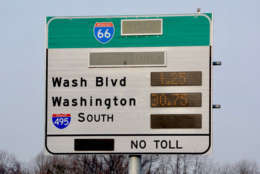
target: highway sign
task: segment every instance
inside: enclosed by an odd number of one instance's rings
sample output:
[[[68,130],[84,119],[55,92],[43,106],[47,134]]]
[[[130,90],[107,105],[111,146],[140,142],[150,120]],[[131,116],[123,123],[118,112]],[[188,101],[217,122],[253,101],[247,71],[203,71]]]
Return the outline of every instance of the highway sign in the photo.
[[[47,17],[46,28],[47,33],[46,58],[46,112],[45,145],[48,152],[55,154],[88,153],[135,153],[202,154],[208,152],[211,146],[211,75],[212,33],[212,13],[184,15],[127,16],[83,17]]]

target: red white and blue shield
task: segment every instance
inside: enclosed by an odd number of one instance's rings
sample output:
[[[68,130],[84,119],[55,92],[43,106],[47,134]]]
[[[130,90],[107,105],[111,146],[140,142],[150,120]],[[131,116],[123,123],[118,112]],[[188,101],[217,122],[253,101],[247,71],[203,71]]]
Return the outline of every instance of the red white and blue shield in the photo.
[[[56,128],[57,127],[59,129],[63,129],[67,127],[68,127],[69,123],[70,125],[71,119],[71,114],[52,114],[52,121]]]
[[[109,42],[113,37],[115,31],[114,24],[111,22],[97,22],[96,24],[95,22],[94,29],[94,36],[98,42],[99,41],[101,43],[105,44]]]

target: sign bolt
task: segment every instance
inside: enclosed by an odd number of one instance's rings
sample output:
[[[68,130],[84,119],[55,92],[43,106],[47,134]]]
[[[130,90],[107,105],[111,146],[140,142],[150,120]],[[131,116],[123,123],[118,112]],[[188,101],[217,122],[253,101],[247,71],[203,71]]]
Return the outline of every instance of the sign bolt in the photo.
[[[222,62],[220,61],[213,61],[213,66],[221,66],[222,64]]]
[[[219,104],[213,104],[212,107],[214,109],[220,109],[221,107],[221,105]]]

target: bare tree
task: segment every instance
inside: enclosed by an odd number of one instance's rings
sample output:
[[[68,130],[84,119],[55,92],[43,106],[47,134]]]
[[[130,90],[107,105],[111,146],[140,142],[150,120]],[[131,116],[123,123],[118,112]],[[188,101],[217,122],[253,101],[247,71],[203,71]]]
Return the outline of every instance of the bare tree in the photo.
[[[258,172],[258,168],[256,162],[249,161],[245,160],[241,160],[243,161],[239,161],[235,166],[236,171],[237,169],[238,174],[257,174]]]
[[[128,159],[127,155],[114,155],[110,154],[112,155],[103,155],[103,159],[106,173],[117,174],[127,174],[128,170]]]
[[[188,174],[188,166],[189,168],[188,160],[188,156],[186,155],[184,155],[182,161],[183,159],[182,163],[183,161],[183,174]]]
[[[229,164],[224,164],[226,165],[216,166],[215,167],[215,174],[235,174],[234,167],[233,166]]]
[[[36,156],[35,163],[35,167],[34,172],[37,174],[43,174],[47,173],[48,168],[50,163],[49,158],[48,156],[47,156],[43,154],[45,153],[41,152]]]
[[[154,171],[156,167],[155,166],[155,162],[156,164],[159,160],[159,155],[142,155],[142,160],[141,167],[144,174],[152,174]]]
[[[191,173],[196,174],[204,174],[206,171],[206,173],[209,172],[205,170],[207,170],[207,167],[208,163],[207,165],[208,158],[205,156],[198,155],[194,155],[193,158],[193,172]]]
[[[0,173],[3,174],[21,174],[22,172],[21,168],[21,164],[16,160],[15,156],[8,153],[4,151],[0,151]]]
[[[73,155],[68,157],[68,161],[71,161],[71,169],[73,173],[78,174],[90,174],[88,173],[95,174],[111,174],[109,173],[116,174],[122,174],[127,173],[128,169],[128,163],[127,156],[125,155],[114,155],[110,154],[112,155]]]
[[[61,156],[45,155],[42,151],[40,154],[39,153],[35,159],[35,164],[34,173],[37,174],[57,174],[55,173],[61,174],[65,174],[70,173],[72,166],[71,168],[70,162],[71,162],[67,156]]]
[[[165,174],[172,173],[174,172],[174,168],[172,164],[172,159],[170,155],[161,155],[160,154],[159,159],[158,163],[160,164],[156,164],[159,166],[156,168],[155,169],[153,173],[156,174]]]
[[[141,166],[144,174],[259,174],[257,164],[253,162],[243,160],[231,165],[230,164],[220,165],[217,164],[211,159],[206,156],[194,155],[142,155],[142,161]],[[56,156],[51,156],[40,153],[35,160],[35,167],[34,174],[127,174],[128,170],[128,155],[78,155]],[[20,166],[13,162],[16,160],[11,160],[12,162],[8,162],[8,155],[5,153],[0,153],[0,174],[17,174],[16,171],[20,170]],[[25,171],[21,174],[28,174],[30,173]],[[6,170],[11,168],[13,170]]]

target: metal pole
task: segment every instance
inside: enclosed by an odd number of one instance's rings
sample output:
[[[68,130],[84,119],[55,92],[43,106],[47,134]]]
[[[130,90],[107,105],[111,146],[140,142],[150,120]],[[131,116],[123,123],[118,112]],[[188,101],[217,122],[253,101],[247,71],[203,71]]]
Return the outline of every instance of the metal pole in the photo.
[[[129,163],[128,170],[128,174],[141,174],[141,155],[129,155]]]

